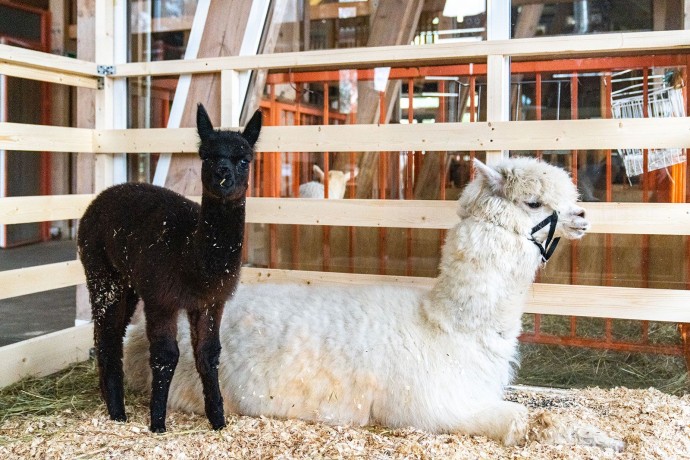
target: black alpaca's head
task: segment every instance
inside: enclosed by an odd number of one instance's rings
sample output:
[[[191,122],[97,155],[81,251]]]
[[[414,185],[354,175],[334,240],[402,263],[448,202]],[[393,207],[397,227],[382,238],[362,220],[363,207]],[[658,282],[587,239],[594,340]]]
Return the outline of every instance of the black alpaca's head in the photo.
[[[204,195],[223,200],[235,200],[244,196],[248,186],[250,164],[254,157],[254,146],[259,136],[262,123],[262,115],[259,110],[255,113],[242,132],[215,130],[203,105],[199,103],[197,109],[197,128],[200,139],[199,154],[202,161],[202,182]]]

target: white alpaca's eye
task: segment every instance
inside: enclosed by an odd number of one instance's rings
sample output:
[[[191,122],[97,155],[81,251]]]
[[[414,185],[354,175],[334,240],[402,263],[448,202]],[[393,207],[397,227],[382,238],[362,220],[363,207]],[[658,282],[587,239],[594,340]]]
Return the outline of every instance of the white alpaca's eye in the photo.
[[[529,208],[533,209],[537,209],[541,207],[542,207],[542,203],[540,202],[526,202],[526,204]]]

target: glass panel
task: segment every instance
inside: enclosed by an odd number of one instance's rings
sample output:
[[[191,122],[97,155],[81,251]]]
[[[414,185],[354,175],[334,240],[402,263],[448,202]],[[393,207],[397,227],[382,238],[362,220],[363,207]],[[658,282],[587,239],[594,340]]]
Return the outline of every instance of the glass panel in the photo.
[[[24,10],[19,7],[15,7],[7,5],[0,5],[0,36],[4,35],[14,38],[30,40],[36,42],[40,42],[42,33],[41,20],[41,14],[34,12]]]
[[[660,2],[645,0],[632,2],[624,0],[603,1],[599,0],[577,0],[566,2],[551,0],[546,0],[539,2],[512,0],[512,8],[513,38],[523,38],[535,36],[575,35],[621,31],[640,31],[682,29],[682,25],[673,16],[680,13],[682,18],[682,2],[676,4],[681,10],[674,12],[671,5],[666,11],[666,4],[659,6]]]

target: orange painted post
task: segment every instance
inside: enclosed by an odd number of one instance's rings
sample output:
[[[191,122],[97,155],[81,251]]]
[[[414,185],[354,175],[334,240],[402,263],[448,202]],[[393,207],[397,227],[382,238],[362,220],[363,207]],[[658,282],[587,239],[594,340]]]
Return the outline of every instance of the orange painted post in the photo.
[[[414,151],[408,151],[407,154],[405,187],[405,199],[413,199],[413,173]],[[410,78],[408,81],[408,123],[413,125],[414,119],[414,111],[413,107],[414,95],[414,79]]]
[[[447,151],[438,152],[440,156],[439,167],[439,183],[440,181],[439,196],[439,200],[445,200],[446,190],[446,167]],[[439,123],[446,123],[447,101],[446,92],[447,90],[446,81],[440,79],[439,84],[439,91],[441,95],[439,99]]]
[[[349,245],[348,249],[349,261],[349,271],[353,274],[355,270],[354,263],[355,228],[351,226],[349,228]],[[351,186],[349,187],[348,196],[352,199],[356,197],[356,186],[355,177],[350,178]],[[353,174],[356,168],[355,153],[350,151],[349,158],[350,170]],[[349,124],[356,124],[356,114],[354,111],[350,113]]]
[[[380,152],[378,167],[379,167],[379,199],[386,199],[386,182],[387,164],[386,159],[387,152]],[[379,228],[379,274],[386,274],[386,240],[387,232],[385,228]],[[386,124],[385,90],[379,93],[379,124]]]
[[[605,234],[604,239],[604,284],[609,287],[612,283],[613,262],[612,245],[612,234]],[[612,77],[611,73],[607,73],[604,77],[605,95],[604,108],[604,112],[603,116],[608,119],[612,118]],[[612,202],[612,152],[610,149],[606,151],[606,193],[605,202]],[[610,344],[613,340],[612,333],[612,320],[609,318],[605,318],[605,341]]]
[[[323,271],[329,271],[330,265],[330,226],[323,226],[323,264],[322,262]],[[324,99],[323,106],[323,124],[328,126],[330,121],[329,86],[327,81],[323,86]],[[323,152],[324,174],[324,199],[328,199],[329,195],[329,152]]]
[[[535,73],[535,106],[536,110],[535,112],[536,120],[538,121],[542,120],[542,73]],[[540,150],[536,150],[536,158],[541,159],[544,153]]]
[[[478,120],[476,120],[476,82],[476,78],[474,75],[469,77],[470,111],[470,122],[474,122]],[[473,161],[475,157],[476,153],[473,149],[470,153],[470,180],[474,179],[474,168]]]
[[[268,196],[272,197],[276,197],[276,189],[274,168],[275,166],[275,159],[276,152],[272,152],[265,156],[268,163],[265,168],[265,178],[264,187],[268,189]],[[269,224],[269,260],[268,262],[269,268],[275,268],[277,265],[277,229],[275,224]],[[277,126],[279,118],[278,110],[276,104],[275,89],[275,85],[271,85],[271,91],[270,95],[272,108],[270,126]]]
[[[293,152],[292,177],[292,197],[299,197],[299,188],[301,180],[301,162],[302,152]],[[292,266],[294,270],[299,269],[301,240],[301,227],[298,225],[293,225],[292,230]],[[297,83],[295,96],[296,100],[296,105],[294,119],[294,126],[301,126],[301,97],[302,83]]]
[[[409,200],[413,198],[413,182],[412,169],[414,157],[414,151],[407,151],[407,159],[405,167],[405,199]],[[412,263],[413,239],[413,230],[409,228],[406,231],[406,265],[405,272],[409,277],[412,273]],[[414,78],[408,78],[408,124],[412,125],[414,121]]]
[[[574,120],[578,119],[578,77],[576,73],[571,78],[571,119]],[[576,284],[578,281],[578,245],[576,239],[571,242],[571,284]],[[571,172],[573,181],[577,186],[578,182],[578,151],[574,149],[571,153]],[[570,333],[573,338],[577,335],[577,317],[571,315],[570,322]]]

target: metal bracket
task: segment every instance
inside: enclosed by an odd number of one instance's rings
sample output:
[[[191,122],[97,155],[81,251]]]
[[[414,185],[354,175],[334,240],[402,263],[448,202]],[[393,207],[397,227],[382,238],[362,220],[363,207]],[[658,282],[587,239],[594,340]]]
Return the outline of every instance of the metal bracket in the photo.
[[[115,67],[112,65],[97,65],[97,73],[100,75],[106,76],[115,74]]]
[[[115,67],[112,65],[97,65],[97,72],[100,76],[97,80],[97,89],[103,89],[105,85],[104,84],[104,76],[107,76],[115,74]]]

